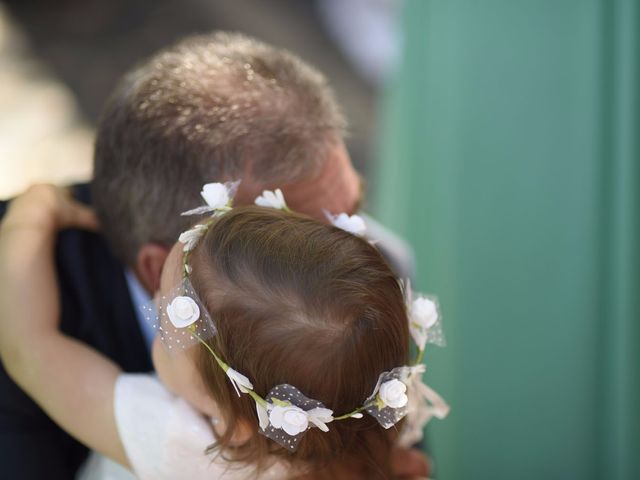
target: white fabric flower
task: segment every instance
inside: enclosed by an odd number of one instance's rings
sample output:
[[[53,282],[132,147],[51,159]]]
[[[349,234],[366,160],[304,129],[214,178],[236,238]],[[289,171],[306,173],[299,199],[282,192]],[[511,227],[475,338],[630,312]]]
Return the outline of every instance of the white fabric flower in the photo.
[[[197,207],[181,213],[184,216],[211,214],[215,217],[223,214],[231,209],[231,202],[235,194],[240,183],[240,179],[236,181],[223,183],[209,183],[204,185],[200,193],[207,205]]]
[[[230,198],[227,186],[221,183],[208,183],[203,186],[201,194],[208,206],[212,209],[219,209],[228,205]]]
[[[438,314],[435,302],[427,298],[419,297],[411,303],[410,312],[410,326],[409,324],[410,333],[416,344],[419,350],[424,350],[428,337],[427,330],[435,325],[438,320]]]
[[[253,385],[246,376],[242,374],[231,368],[228,368],[226,373],[230,380],[239,397],[241,392],[246,393],[250,390],[253,390]]]
[[[191,251],[197,244],[199,240],[206,231],[208,227],[198,224],[200,225],[196,225],[191,229],[186,231],[180,234],[179,241],[184,244],[183,251],[186,252]]]
[[[255,204],[259,206],[283,210],[287,208],[287,206],[282,192],[279,188],[274,191],[264,190],[262,194],[255,199]]]
[[[309,422],[317,427],[324,432],[328,432],[329,428],[325,424],[332,422],[334,419],[332,410],[325,408],[321,408],[317,407],[310,410],[305,413],[307,413]]]
[[[267,407],[263,405],[256,401],[256,409],[259,421],[259,426],[263,431],[267,429],[269,425],[269,416]]]
[[[307,412],[296,406],[293,405],[289,406],[274,406],[272,410],[269,413],[269,421],[274,427],[284,430],[288,435],[293,436],[303,432],[308,428],[309,418]]]
[[[169,304],[166,308],[167,314],[172,324],[177,328],[183,328],[192,324],[198,320],[200,316],[200,310],[198,305],[191,297],[185,296],[176,296]]]
[[[421,327],[427,329],[433,326],[438,321],[438,315],[435,302],[427,298],[421,297],[413,301],[411,307],[411,320]]]
[[[378,394],[383,403],[387,406],[395,409],[404,407],[408,401],[408,397],[406,394],[407,387],[404,383],[397,379],[393,379],[386,382],[381,385]]]
[[[363,219],[359,215],[355,214],[350,216],[345,213],[342,213],[333,218],[332,216],[331,220],[334,226],[356,235],[363,235],[366,230],[366,225]]]

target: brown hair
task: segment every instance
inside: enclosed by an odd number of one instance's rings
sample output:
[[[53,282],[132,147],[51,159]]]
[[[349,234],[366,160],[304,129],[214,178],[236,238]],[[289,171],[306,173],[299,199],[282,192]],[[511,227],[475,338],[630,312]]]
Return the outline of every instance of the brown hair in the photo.
[[[208,343],[231,367],[248,376],[258,394],[265,396],[272,387],[286,383],[293,385],[309,397],[320,401],[338,415],[350,412],[361,405],[372,392],[380,373],[408,363],[408,328],[403,296],[396,278],[379,252],[366,241],[342,230],[299,215],[255,207],[239,207],[217,220],[193,252],[191,281],[219,330]],[[331,422],[327,434],[314,427],[307,432],[295,452],[291,453],[260,434],[253,400],[245,394],[239,399],[228,380],[209,352],[202,346],[198,358],[199,369],[210,394],[221,407],[228,429],[216,446],[225,457],[262,466],[275,456],[295,467],[302,467],[313,478],[390,478],[389,452],[396,434],[395,429],[385,430],[371,417]],[[235,448],[229,446],[234,429],[242,419],[253,426],[254,434],[248,444]]]
[[[134,264],[139,247],[148,241],[170,246],[189,223],[179,213],[199,203],[198,191],[207,182],[250,177],[260,183],[285,183],[311,177],[327,160],[343,137],[344,118],[324,77],[317,71],[292,54],[239,34],[219,32],[185,39],[153,56],[125,76],[106,105],[98,127],[94,159],[94,203],[104,231],[116,254],[127,264]]]

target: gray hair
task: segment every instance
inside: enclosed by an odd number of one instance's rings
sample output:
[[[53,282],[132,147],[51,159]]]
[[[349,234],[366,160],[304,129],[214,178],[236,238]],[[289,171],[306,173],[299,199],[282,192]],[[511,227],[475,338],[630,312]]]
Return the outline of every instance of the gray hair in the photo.
[[[148,241],[170,246],[191,220],[179,216],[180,212],[200,204],[199,192],[203,183],[233,179],[250,174],[252,179],[261,183],[288,183],[307,177],[319,169],[343,136],[345,120],[325,79],[320,73],[291,54],[240,34],[219,33],[191,37],[157,53],[125,76],[106,105],[98,127],[94,160],[93,201],[105,234],[116,254],[128,265],[134,264],[140,247]]]

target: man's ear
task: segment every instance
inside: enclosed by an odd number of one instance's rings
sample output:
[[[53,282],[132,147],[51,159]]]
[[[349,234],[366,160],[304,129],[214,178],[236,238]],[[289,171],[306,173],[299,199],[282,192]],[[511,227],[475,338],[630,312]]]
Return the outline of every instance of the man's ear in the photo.
[[[147,243],[142,245],[138,252],[136,262],[133,269],[142,285],[146,289],[149,294],[153,295],[159,288],[162,269],[170,250],[169,248],[155,243]]]

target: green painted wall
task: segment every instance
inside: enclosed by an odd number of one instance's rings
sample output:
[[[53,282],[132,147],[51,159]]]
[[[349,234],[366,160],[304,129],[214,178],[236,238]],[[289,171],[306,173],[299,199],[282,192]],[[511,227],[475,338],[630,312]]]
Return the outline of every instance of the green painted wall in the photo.
[[[453,410],[447,421],[435,421],[427,428],[440,479],[640,479],[640,259],[640,228],[639,119],[640,2],[633,0],[408,0],[404,17],[406,32],[404,59],[382,107],[381,144],[374,203],[379,218],[411,240],[419,257],[418,287],[441,296],[449,347],[427,354],[427,380],[450,400]]]

